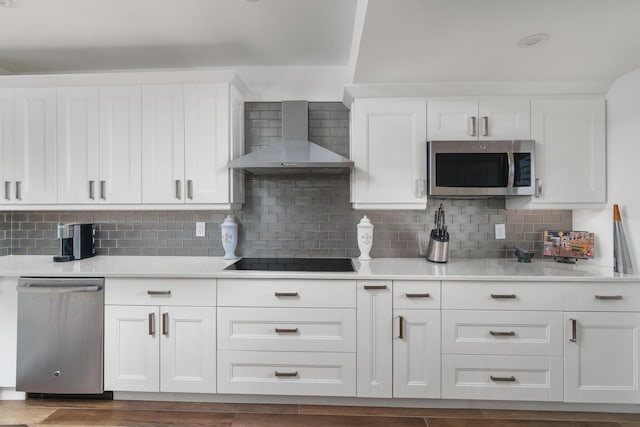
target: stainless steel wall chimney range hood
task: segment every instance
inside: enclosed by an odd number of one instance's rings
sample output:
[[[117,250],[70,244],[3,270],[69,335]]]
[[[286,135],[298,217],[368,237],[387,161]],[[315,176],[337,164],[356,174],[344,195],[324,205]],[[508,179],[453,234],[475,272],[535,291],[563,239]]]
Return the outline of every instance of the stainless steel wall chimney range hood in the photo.
[[[255,174],[345,173],[349,172],[354,166],[353,161],[316,144],[308,140],[308,103],[304,101],[282,101],[282,142],[250,153],[228,162],[227,166],[232,169],[240,169]]]

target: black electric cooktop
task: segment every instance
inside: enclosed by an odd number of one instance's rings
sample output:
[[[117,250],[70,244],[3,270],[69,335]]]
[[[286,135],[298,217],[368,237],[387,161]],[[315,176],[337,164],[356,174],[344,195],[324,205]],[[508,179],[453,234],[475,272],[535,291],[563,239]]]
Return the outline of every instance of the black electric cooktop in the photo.
[[[308,272],[353,272],[354,270],[351,259],[347,258],[243,258],[235,263],[226,267],[225,270],[244,270],[267,271],[285,271]]]

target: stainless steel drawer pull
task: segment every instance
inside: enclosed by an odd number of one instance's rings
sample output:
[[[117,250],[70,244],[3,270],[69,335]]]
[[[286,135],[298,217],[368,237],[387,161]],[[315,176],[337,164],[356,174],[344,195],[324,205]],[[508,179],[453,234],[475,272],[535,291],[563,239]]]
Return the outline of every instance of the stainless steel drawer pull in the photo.
[[[169,296],[171,295],[171,291],[170,290],[166,291],[158,291],[148,290],[147,293],[148,295],[153,296]]]
[[[495,382],[515,382],[516,380],[517,379],[513,376],[507,377],[498,377],[490,376],[490,379]]]
[[[102,180],[100,182],[100,199],[105,200],[106,200],[106,181]]]
[[[493,294],[492,292],[491,297],[491,298],[496,299],[513,299],[517,298],[515,294]]]
[[[429,298],[431,294],[427,293],[407,293],[404,295],[408,298]]]
[[[4,186],[6,187],[4,188],[5,194],[5,200],[9,200],[11,199],[10,194],[10,188],[11,182],[9,181],[5,181]]]
[[[514,336],[516,335],[514,331],[491,331],[490,329],[489,333],[493,336]]]
[[[22,200],[21,187],[21,181],[16,181],[15,184],[15,196],[16,200]]]
[[[483,116],[482,119],[482,124],[483,128],[482,132],[482,136],[488,136],[488,116]]]
[[[298,292],[275,292],[275,296],[278,297],[297,297],[299,296]]]
[[[89,183],[89,199],[91,200],[95,200],[95,192],[94,190],[95,182],[94,180],[90,180]]]
[[[398,338],[400,339],[404,339],[404,318],[403,316],[399,316],[399,334]]]
[[[155,313],[149,313],[148,316],[148,333],[150,336],[154,336],[155,334]]]
[[[191,200],[193,200],[193,181],[191,180],[187,180],[187,197]]]
[[[162,314],[162,335],[168,335],[169,322],[168,321],[168,312],[167,314],[166,312]]]
[[[577,341],[577,320],[575,319],[570,319],[570,320],[572,323],[572,337],[570,338],[570,342],[572,342],[576,343]]]
[[[621,295],[595,295],[595,298],[599,300],[623,300],[623,296]]]
[[[280,372],[276,371],[275,374],[276,377],[296,377],[298,376],[298,372],[297,371],[291,372]]]
[[[298,333],[298,328],[275,328],[275,333]]]
[[[385,285],[365,285],[364,288],[366,290],[383,290],[387,289],[387,286]]]
[[[181,198],[181,180],[175,180],[175,195],[176,199],[180,200]]]

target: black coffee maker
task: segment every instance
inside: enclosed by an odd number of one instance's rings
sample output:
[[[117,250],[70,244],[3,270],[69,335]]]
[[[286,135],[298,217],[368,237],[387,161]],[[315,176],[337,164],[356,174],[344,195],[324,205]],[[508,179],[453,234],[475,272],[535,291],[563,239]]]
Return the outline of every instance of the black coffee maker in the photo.
[[[57,229],[57,237],[59,240],[59,254],[53,257],[53,261],[58,262],[64,262],[96,256],[95,245],[95,224],[58,224]]]

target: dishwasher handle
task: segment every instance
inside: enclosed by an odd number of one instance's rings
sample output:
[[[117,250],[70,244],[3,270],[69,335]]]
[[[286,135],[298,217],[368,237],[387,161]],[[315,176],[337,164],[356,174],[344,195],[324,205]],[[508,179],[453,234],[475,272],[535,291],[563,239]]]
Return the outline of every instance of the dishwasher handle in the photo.
[[[88,286],[82,285],[57,285],[35,284],[22,284],[17,287],[17,292],[28,293],[56,293],[60,294],[64,293],[87,292],[98,292],[103,290],[103,286],[99,285],[92,285]]]

